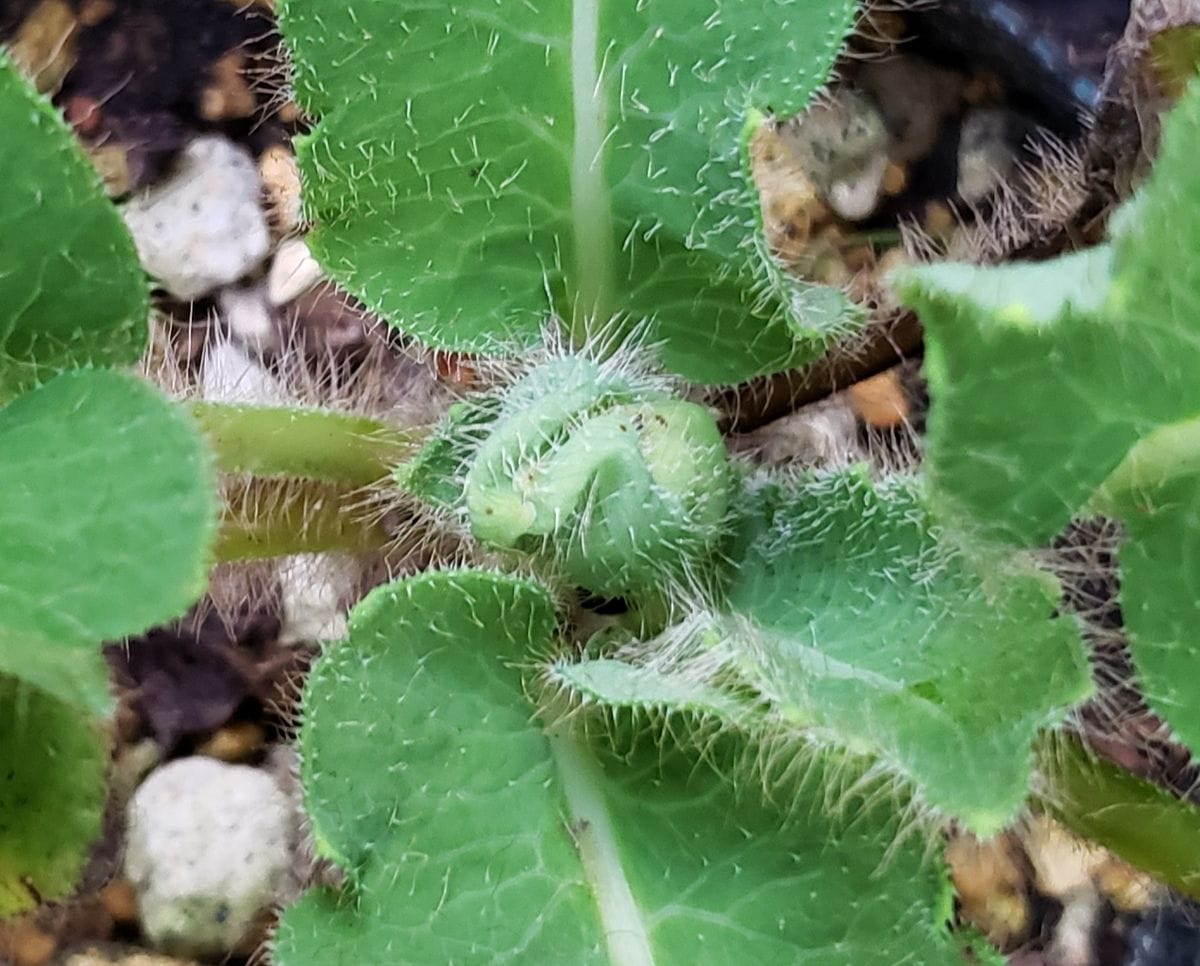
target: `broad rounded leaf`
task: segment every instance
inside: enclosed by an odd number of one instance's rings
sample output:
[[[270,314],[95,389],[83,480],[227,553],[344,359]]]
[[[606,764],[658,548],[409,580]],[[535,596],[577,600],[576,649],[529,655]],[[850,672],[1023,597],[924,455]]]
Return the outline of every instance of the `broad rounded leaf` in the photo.
[[[884,857],[897,832],[894,815],[856,800],[848,805],[851,816],[834,821],[815,808],[799,809],[788,823],[751,800],[736,800],[728,785],[695,762],[658,747],[617,761],[564,731],[545,732],[532,718],[519,669],[535,654],[554,647],[555,615],[551,596],[533,582],[484,572],[431,572],[376,590],[352,615],[350,641],[322,656],[308,683],[300,748],[307,803],[319,849],[346,867],[351,881],[344,896],[315,890],[283,915],[275,949],[280,966],[396,963],[726,964],[733,962],[790,962],[820,965],[955,962],[944,932],[949,897],[940,871],[911,839]]]
[[[724,621],[732,661],[786,723],[851,751],[870,753],[911,785],[927,805],[958,818],[979,835],[993,834],[1015,818],[1027,795],[1032,766],[1031,741],[1039,730],[1062,720],[1070,708],[1090,695],[1090,678],[1078,627],[1070,617],[1054,617],[1058,594],[1055,581],[1016,558],[966,559],[941,540],[912,484],[898,482],[877,488],[853,470],[790,490],[764,491],[759,518],[748,526]]]
[[[427,344],[460,351],[497,352],[535,343],[552,312],[571,322],[576,332],[614,318],[650,323],[647,333],[667,365],[693,380],[725,384],[808,360],[847,326],[844,314],[806,313],[806,300],[770,262],[759,236],[757,199],[748,174],[746,145],[759,111],[799,112],[823,83],[856,14],[855,0],[651,0],[583,0],[513,3],[473,0],[450,7],[392,0],[363,0],[333,5],[311,0],[284,0],[280,19],[294,59],[297,99],[321,121],[299,150],[314,252],[333,276],[372,308]]]
[[[0,919],[40,904],[42,899],[64,895],[74,887],[86,856],[86,849],[99,835],[106,791],[104,781],[108,758],[107,740],[101,729],[78,709],[12,677],[0,673]]]
[[[0,221],[0,401],[47,378],[60,369],[83,364],[124,364],[137,360],[146,341],[149,290],[132,241],[115,207],[105,196],[100,179],[79,148],[77,140],[52,105],[28,86],[0,49],[0,183],[5,186]]]
[[[97,369],[65,373],[0,409],[0,603],[0,671],[24,677],[66,701],[100,712],[108,708],[107,677],[98,654],[100,641],[134,633],[183,613],[203,589],[216,518],[208,455],[188,415],[147,384],[131,376]]]

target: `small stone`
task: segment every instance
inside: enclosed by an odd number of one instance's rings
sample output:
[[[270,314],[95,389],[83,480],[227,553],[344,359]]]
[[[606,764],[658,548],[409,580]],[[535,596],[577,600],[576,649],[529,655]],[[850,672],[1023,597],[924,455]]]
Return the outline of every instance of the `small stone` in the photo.
[[[1114,856],[1110,856],[1109,860],[1096,872],[1096,883],[1100,892],[1113,906],[1117,911],[1128,914],[1145,912],[1162,898],[1163,888],[1146,874]]]
[[[206,401],[253,405],[286,405],[292,402],[282,383],[257,362],[253,360],[243,347],[227,339],[219,339],[205,347],[201,368],[201,393]]]
[[[293,99],[288,99],[279,108],[277,114],[279,120],[285,124],[292,124],[301,120],[304,116],[303,112],[297,103]]]
[[[848,389],[848,393],[851,404],[858,415],[867,424],[876,428],[892,428],[903,424],[909,416],[910,404],[901,384],[898,370],[894,368],[856,383]]]
[[[259,160],[259,170],[272,226],[278,236],[285,237],[297,231],[300,225],[302,212],[300,175],[297,162],[292,152],[282,145],[273,145],[263,152]]]
[[[214,61],[211,70],[211,81],[201,92],[199,114],[203,119],[212,122],[252,117],[257,106],[255,97],[244,76],[245,56],[241,51],[234,50]]]
[[[260,283],[250,286],[225,288],[219,293],[218,300],[221,315],[231,334],[242,344],[258,351],[278,347],[279,335],[267,296],[267,287]]]
[[[886,279],[891,273],[909,265],[909,258],[902,246],[898,245],[887,250],[877,261],[876,272],[879,278]]]
[[[1061,900],[1075,893],[1092,887],[1094,877],[1107,860],[1107,855],[1103,849],[1077,838],[1059,823],[1046,815],[1040,815],[1031,820],[1023,836],[1025,848],[1034,872],[1036,888],[1043,894]]]
[[[885,170],[882,185],[884,193],[889,197],[893,197],[902,194],[908,186],[908,173],[906,167],[894,161],[889,161]]]
[[[0,962],[10,963],[14,966],[44,966],[54,954],[57,945],[53,937],[41,929],[30,918],[23,918],[12,922],[0,922]]]
[[[200,966],[194,961],[149,953],[134,947],[111,943],[91,943],[76,947],[66,953],[60,960],[61,966]]]
[[[963,120],[958,151],[957,192],[962,199],[970,204],[981,202],[1011,176],[1017,164],[1017,150],[1015,142],[1019,139],[1020,119],[1007,110],[995,108],[980,108],[970,111]]]
[[[95,27],[110,16],[116,9],[116,0],[84,0],[79,9],[78,15],[79,23],[84,27]]]
[[[992,942],[1004,949],[1011,949],[1027,936],[1031,925],[1031,913],[1025,876],[1017,844],[1006,834],[982,841],[966,833],[955,835],[947,844],[946,855],[964,918],[982,930]]]
[[[964,83],[962,75],[911,56],[897,56],[864,64],[856,80],[861,89],[872,98],[877,105],[890,136],[888,153],[893,161],[906,164],[924,157],[933,149],[944,121],[958,109]]]
[[[107,195],[111,198],[121,197],[128,194],[132,189],[132,179],[127,152],[120,144],[109,144],[87,149],[87,153],[93,166],[97,171],[103,181]]]
[[[127,879],[119,878],[108,883],[100,891],[99,896],[101,903],[114,922],[123,924],[136,923],[138,915],[137,897],[132,885]]]
[[[465,354],[448,351],[436,351],[433,357],[434,368],[439,382],[453,386],[458,390],[469,390],[479,388],[482,382],[481,374],[478,366],[472,362],[472,357]]]
[[[222,136],[206,135],[195,139],[184,149],[171,175],[125,203],[124,214],[144,265],[171,294],[181,299],[194,299],[244,276],[267,255],[271,241],[265,215],[259,205],[261,187],[258,170],[249,154]]]
[[[750,433],[735,437],[730,440],[732,450],[752,457],[760,465],[769,467],[834,468],[847,466],[866,457],[859,444],[855,416],[845,399],[839,395],[776,420]]]
[[[84,138],[91,137],[99,132],[103,118],[100,102],[95,98],[82,94],[77,94],[68,99],[64,108],[64,116],[79,137]]]
[[[869,271],[875,264],[875,253],[873,247],[868,244],[852,244],[841,251],[842,261],[847,269],[856,273]]]
[[[304,239],[300,238],[290,238],[281,242],[274,256],[268,275],[268,296],[271,303],[277,306],[285,304],[305,293],[322,279],[323,272],[319,264],[312,255]]]
[[[125,744],[119,751],[115,758],[110,779],[110,786],[114,795],[123,800],[128,799],[146,775],[159,765],[163,755],[156,741],[148,737],[139,741]]]
[[[283,606],[283,623],[279,638],[283,643],[294,644],[301,642],[339,640],[347,635],[346,603],[352,594],[359,574],[348,559],[329,554],[297,555],[283,559],[279,569]]]
[[[41,93],[50,93],[59,89],[76,60],[78,22],[70,5],[64,0],[42,0],[21,24],[7,51],[15,66],[23,72]]]
[[[842,88],[817,103],[807,111],[780,126],[781,143],[786,146],[792,160],[815,186],[818,194],[832,210],[844,219],[855,221],[868,217],[877,206],[888,161],[888,135],[883,116],[871,100],[854,90]]]
[[[926,232],[935,237],[943,237],[951,234],[958,225],[958,221],[952,209],[945,202],[938,200],[932,200],[926,203],[922,225]]]
[[[1090,884],[1065,897],[1062,912],[1056,925],[1053,938],[1047,949],[1049,961],[1058,966],[1092,966],[1097,962],[1094,937],[1101,910],[1100,898]]]
[[[259,756],[264,746],[266,737],[263,727],[255,722],[237,722],[218,729],[195,750],[197,754],[217,759],[228,763],[239,764],[249,763]]]
[[[1200,928],[1186,910],[1163,905],[1148,912],[1132,930],[1129,939],[1129,954],[1124,966],[1192,966],[1200,961]]]
[[[138,790],[128,807],[125,873],[137,893],[143,932],[156,947],[177,955],[218,956],[238,948],[285,889],[292,861],[294,827],[293,804],[266,772],[245,766],[226,764],[207,757],[188,757],[171,762],[154,772]]]

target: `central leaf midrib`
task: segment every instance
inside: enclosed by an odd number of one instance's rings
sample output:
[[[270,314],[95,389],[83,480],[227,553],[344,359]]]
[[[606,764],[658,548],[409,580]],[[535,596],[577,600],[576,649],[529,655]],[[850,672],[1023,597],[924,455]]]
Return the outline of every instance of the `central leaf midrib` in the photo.
[[[574,739],[564,733],[552,733],[549,737],[555,763],[567,802],[577,847],[586,878],[596,902],[610,963],[614,966],[655,966],[644,919],[623,868],[617,842],[602,789],[599,769],[589,752]]]
[[[605,325],[613,314],[613,234],[609,192],[606,185],[603,159],[607,119],[602,87],[599,16],[602,0],[574,0],[572,9],[571,74],[574,137],[570,186],[575,249],[573,284],[569,286],[572,331],[577,339]]]

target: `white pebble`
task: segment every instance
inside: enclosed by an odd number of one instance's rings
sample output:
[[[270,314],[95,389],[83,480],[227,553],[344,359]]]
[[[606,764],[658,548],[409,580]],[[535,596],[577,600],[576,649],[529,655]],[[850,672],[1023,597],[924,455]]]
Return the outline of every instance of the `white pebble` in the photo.
[[[223,955],[238,947],[287,888],[295,835],[293,804],[267,772],[246,766],[227,764],[207,757],[187,757],[158,768],[140,787],[128,805],[125,873],[136,890],[143,931],[155,946],[181,956]]]
[[[243,287],[229,287],[221,290],[217,298],[221,315],[231,333],[240,343],[258,351],[276,347],[279,340],[272,314],[268,304],[264,286],[260,284]]]
[[[348,558],[326,554],[322,555],[297,555],[281,560],[279,575],[282,603],[283,622],[279,636],[282,643],[340,640],[347,635],[346,608],[343,602],[352,594],[357,576],[357,570]]]
[[[303,238],[293,238],[280,242],[268,274],[268,296],[272,304],[277,306],[285,304],[305,293],[324,277],[322,269],[309,250]]]
[[[841,217],[853,221],[865,219],[873,213],[878,204],[888,163],[888,156],[881,154],[867,160],[851,177],[834,180],[829,188],[827,200],[831,208]]]
[[[963,119],[958,156],[957,192],[965,201],[972,204],[980,203],[1011,175],[1017,164],[1017,152],[1012,140],[1012,132],[1020,123],[1016,116],[1001,108],[974,109]]]
[[[287,405],[293,401],[279,381],[251,357],[241,345],[228,339],[219,339],[205,347],[201,371],[201,395],[206,401],[233,404],[270,406],[275,405]]]
[[[261,184],[258,170],[250,154],[223,137],[210,135],[196,138],[183,151],[171,175],[130,200],[124,207],[124,216],[144,266],[174,297],[191,300],[242,277],[264,259],[271,245],[268,225],[260,203]]]

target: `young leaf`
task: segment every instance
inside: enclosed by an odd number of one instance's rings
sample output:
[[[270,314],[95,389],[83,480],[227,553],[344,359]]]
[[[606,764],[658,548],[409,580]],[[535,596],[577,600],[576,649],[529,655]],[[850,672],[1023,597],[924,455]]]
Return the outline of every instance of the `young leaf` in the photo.
[[[1150,180],[1116,221],[1111,249],[1107,246],[1039,265],[984,269],[938,266],[916,272],[900,285],[926,324],[932,406],[929,456],[937,495],[989,534],[1027,544],[1049,539],[1105,482],[1096,499],[1098,507],[1125,520],[1129,540],[1122,549],[1122,609],[1139,678],[1149,702],[1193,748],[1200,747],[1200,706],[1194,684],[1198,664],[1193,631],[1197,614],[1193,563],[1200,551],[1193,534],[1200,480],[1200,439],[1194,421],[1200,401],[1200,266],[1188,253],[1200,249],[1200,166],[1200,82],[1195,82],[1164,123],[1163,150]]]
[[[134,246],[116,209],[105,196],[98,177],[55,108],[24,81],[0,48],[0,180],[6,194],[0,209],[0,276],[0,402],[68,367],[83,364],[121,364],[135,362],[145,344],[148,312],[148,288]]]
[[[689,572],[698,573],[712,556],[724,532],[733,479],[726,446],[711,412],[698,404],[673,398],[660,387],[637,385],[638,380],[587,358],[568,355],[541,363],[507,389],[501,409],[471,458],[463,498],[474,536],[489,546],[539,554],[570,582],[609,598],[634,594]]]
[[[989,535],[1030,546],[1051,538],[1077,512],[1138,439],[1158,428],[1195,415],[1200,403],[1200,264],[1183,254],[1200,248],[1200,220],[1194,214],[1200,199],[1200,84],[1194,86],[1166,121],[1162,156],[1135,206],[1125,212],[1114,243],[1042,263],[984,268],[946,264],[914,270],[899,279],[901,295],[919,312],[926,334],[931,399],[928,464],[937,497]]]
[[[12,677],[0,673],[0,919],[38,905],[42,898],[66,894],[75,885],[89,845],[99,834],[105,796],[104,780],[108,757],[107,740],[100,728],[78,709]]]
[[[1069,617],[1053,617],[1058,597],[1054,580],[1016,559],[965,559],[942,541],[912,484],[898,482],[876,488],[861,473],[852,471],[809,483],[794,491],[765,491],[763,515],[749,525],[728,601],[727,640],[732,662],[796,732],[811,731],[838,746],[874,755],[913,786],[925,804],[956,817],[979,835],[993,834],[1015,818],[1027,795],[1031,770],[1031,741],[1040,728],[1056,723],[1091,691],[1088,668],[1077,626]]]
[[[1123,326],[1100,315],[1111,281],[1112,251],[1107,245],[1046,262],[985,268],[946,263],[916,270],[900,284],[905,299],[917,309],[926,332],[925,368],[932,402],[928,422],[927,475],[942,511],[989,536],[1029,546],[1046,540],[1058,532],[1120,461],[1137,437],[1137,426],[1122,398],[1154,373],[1154,348],[1123,343]]]
[[[465,477],[470,459],[499,415],[503,397],[478,394],[453,404],[443,420],[413,458],[400,465],[395,472],[396,483],[405,491],[434,507],[445,510],[455,509],[462,502]]]
[[[555,618],[552,598],[535,582],[483,572],[430,572],[377,590],[354,612],[349,642],[323,655],[308,682],[301,747],[308,808],[319,848],[349,872],[347,895],[313,891],[283,915],[275,953],[282,966],[384,962],[676,963],[785,962],[888,964],[954,962],[942,925],[949,910],[944,878],[910,839],[883,858],[896,833],[895,820],[879,807],[856,801],[852,821],[801,808],[787,825],[752,801],[739,801],[710,771],[661,748],[619,762],[560,729],[546,733],[532,720],[519,668],[534,653],[554,648]]]
[[[668,367],[697,382],[728,383],[810,359],[847,324],[844,313],[805,312],[810,293],[789,285],[757,239],[759,214],[746,165],[748,139],[769,109],[784,115],[801,111],[824,81],[855,15],[855,0],[709,0],[701,9],[683,0],[500,3],[476,0],[448,7],[361,0],[333,6],[311,0],[284,0],[279,13],[294,58],[296,98],[321,124],[299,147],[307,213],[318,225],[309,242],[329,272],[373,309],[428,344],[459,351],[488,352],[535,344],[550,313],[569,319],[576,333],[607,325],[610,317],[651,321],[648,333]]]
[[[1149,705],[1169,723],[1179,738],[1192,749],[1200,749],[1200,689],[1196,680],[1200,670],[1200,656],[1196,644],[1196,629],[1200,624],[1200,599],[1195,592],[1200,576],[1195,569],[1200,558],[1200,536],[1195,527],[1200,515],[1200,471],[1176,473],[1153,488],[1147,486],[1125,496],[1122,506],[1127,538],[1119,553],[1121,569],[1120,603],[1139,683]]]
[[[147,384],[131,376],[100,370],[82,370],[64,374],[0,409],[0,609],[0,671],[20,676],[79,708],[104,713],[109,705],[107,675],[99,654],[99,642],[137,632],[184,612],[203,588],[216,517],[208,457],[191,419]]]
[[[753,702],[744,701],[714,685],[680,674],[671,674],[660,669],[635,665],[611,658],[598,658],[582,661],[556,661],[546,669],[547,683],[553,688],[567,690],[585,703],[594,703],[607,709],[629,709],[640,714],[651,715],[683,713],[694,719],[712,718],[734,725],[755,723],[757,709]]]

